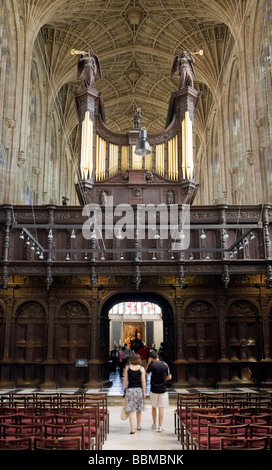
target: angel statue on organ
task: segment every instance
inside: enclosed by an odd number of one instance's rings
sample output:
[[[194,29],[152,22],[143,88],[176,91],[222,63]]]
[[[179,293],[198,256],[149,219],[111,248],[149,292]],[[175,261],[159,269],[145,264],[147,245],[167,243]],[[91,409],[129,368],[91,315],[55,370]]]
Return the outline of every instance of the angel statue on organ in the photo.
[[[178,54],[174,59],[172,65],[170,77],[171,79],[176,71],[180,77],[179,89],[183,88],[188,86],[193,87],[193,80],[195,76],[194,68],[193,64],[195,61],[194,56],[193,58],[192,53],[186,54],[186,51],[183,51],[180,56]]]
[[[81,88],[92,87],[90,88],[95,88],[94,81],[94,77],[97,72],[99,76],[102,80],[102,73],[100,63],[98,57],[94,54],[91,53],[89,48],[86,53],[79,56],[78,61],[78,77],[81,81]]]

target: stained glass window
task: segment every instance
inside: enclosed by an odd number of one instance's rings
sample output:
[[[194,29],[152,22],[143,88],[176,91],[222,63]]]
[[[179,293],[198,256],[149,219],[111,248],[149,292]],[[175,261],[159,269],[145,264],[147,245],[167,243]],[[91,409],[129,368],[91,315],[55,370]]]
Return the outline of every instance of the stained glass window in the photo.
[[[129,315],[161,315],[162,313],[161,307],[156,304],[148,302],[131,302],[127,301],[129,302],[124,302],[114,305],[109,312],[109,314],[118,315],[124,315],[122,314]]]

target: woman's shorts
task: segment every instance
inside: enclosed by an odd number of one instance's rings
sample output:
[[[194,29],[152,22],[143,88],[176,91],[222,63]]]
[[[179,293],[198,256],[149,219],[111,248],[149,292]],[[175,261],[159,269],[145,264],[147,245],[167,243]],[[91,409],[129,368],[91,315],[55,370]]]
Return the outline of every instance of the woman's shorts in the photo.
[[[169,404],[169,399],[168,392],[162,393],[154,393],[150,391],[150,398],[152,407],[156,408],[157,407],[167,407]]]

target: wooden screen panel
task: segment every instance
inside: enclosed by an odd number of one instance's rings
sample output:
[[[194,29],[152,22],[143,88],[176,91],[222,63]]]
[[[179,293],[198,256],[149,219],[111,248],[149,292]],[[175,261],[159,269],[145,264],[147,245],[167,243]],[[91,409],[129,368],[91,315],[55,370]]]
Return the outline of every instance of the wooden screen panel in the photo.
[[[45,328],[46,316],[43,306],[37,302],[27,302],[22,304],[16,313],[16,317],[14,327],[14,341],[15,351],[14,353],[16,361],[41,362],[46,359],[46,326]]]
[[[89,314],[85,305],[75,301],[71,301],[63,305],[57,316],[56,333],[56,359],[60,362],[72,362],[77,358],[88,358],[90,353],[90,331]]]

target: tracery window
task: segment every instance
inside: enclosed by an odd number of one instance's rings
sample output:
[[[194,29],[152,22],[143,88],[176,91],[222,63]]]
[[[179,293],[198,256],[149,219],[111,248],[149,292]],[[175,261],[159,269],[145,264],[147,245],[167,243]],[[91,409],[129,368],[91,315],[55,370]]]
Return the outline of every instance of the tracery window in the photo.
[[[111,308],[113,309],[109,310],[109,314],[124,315],[161,315],[162,313],[161,307],[153,303],[147,302],[124,302],[117,304]]]

